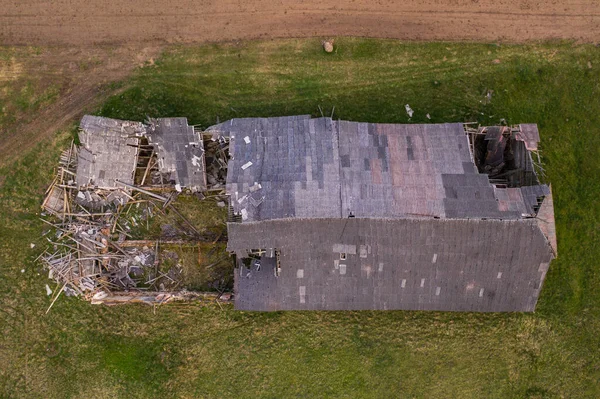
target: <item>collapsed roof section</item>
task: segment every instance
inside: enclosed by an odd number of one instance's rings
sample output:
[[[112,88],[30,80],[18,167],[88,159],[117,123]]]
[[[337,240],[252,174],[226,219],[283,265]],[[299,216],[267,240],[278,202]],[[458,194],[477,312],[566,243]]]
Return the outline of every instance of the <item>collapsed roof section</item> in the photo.
[[[101,117],[86,115],[81,119],[79,137],[81,145],[78,156],[76,182],[79,187],[94,186],[104,189],[111,189],[119,187],[117,181],[118,180],[132,185],[137,161],[137,148],[139,141],[139,137],[145,134],[146,129],[145,125],[139,122],[122,121]]]
[[[329,118],[311,119],[308,115],[291,117],[234,119],[212,127],[213,132],[230,138],[231,159],[228,166],[227,189],[234,212],[245,222],[290,218],[344,218],[350,216],[369,218],[411,218],[428,217],[439,218],[518,219],[535,216],[543,197],[549,194],[549,188],[538,181],[529,149],[537,148],[538,133],[535,125],[522,125],[514,128],[498,127],[471,129],[461,123],[412,125],[363,123],[333,120]]]
[[[174,184],[176,189],[187,188],[194,192],[206,190],[203,143],[200,134],[187,124],[187,118],[172,118],[150,119],[148,124],[87,115],[81,120],[79,136],[81,145],[79,152],[76,178],[76,182],[79,188],[115,189],[124,186],[120,184],[135,185],[135,172],[142,143],[148,142],[157,158],[159,171],[167,176],[166,182]]]
[[[195,131],[193,127],[188,125],[186,118],[163,118],[161,119],[150,119],[147,133],[149,144],[153,146],[157,154],[160,173],[169,173],[179,187],[186,187],[195,193],[206,189],[206,182],[203,141],[199,133]]]

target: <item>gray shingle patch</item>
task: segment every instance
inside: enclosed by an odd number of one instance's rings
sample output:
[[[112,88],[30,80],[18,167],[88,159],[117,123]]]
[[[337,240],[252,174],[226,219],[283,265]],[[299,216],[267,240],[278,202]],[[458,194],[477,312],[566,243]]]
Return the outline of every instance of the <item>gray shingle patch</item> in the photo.
[[[340,158],[341,162],[341,166],[344,167],[349,168],[350,166],[350,156],[348,155],[342,155]]]
[[[494,191],[486,176],[478,174],[470,156],[468,140],[461,124],[413,125],[374,124],[332,120],[328,118],[311,119],[302,117],[235,119],[210,128],[232,138],[230,149],[233,156],[228,168],[227,193],[232,196],[234,211],[239,214],[242,208],[234,202],[247,193],[239,186],[249,187],[256,181],[263,183],[264,201],[260,206],[247,208],[247,222],[288,217],[347,217],[351,213],[356,216],[397,218],[419,216],[459,218],[469,217],[506,218],[521,217],[515,210],[502,211],[494,203]],[[447,176],[459,176],[454,182],[445,181]],[[236,135],[249,138],[249,144],[243,139],[236,139]],[[252,166],[244,170],[240,168],[250,162]],[[467,189],[478,186],[483,190]],[[460,200],[454,203],[447,198]]]
[[[146,129],[142,123],[118,120],[94,116],[86,115],[81,119],[79,136],[81,148],[78,158],[78,164],[76,178],[76,182],[79,187],[89,186],[89,185],[107,189],[121,187],[115,180],[118,180],[132,185],[137,161],[137,151],[138,137],[144,134]]]
[[[147,134],[149,143],[155,146],[161,172],[171,174],[171,178],[174,182],[195,192],[206,190],[206,182],[204,152],[202,137],[189,125],[186,118],[160,118],[150,120]]]
[[[246,310],[272,310],[297,309],[300,302],[298,281],[305,281],[306,292],[304,309],[342,310],[347,309],[403,309],[477,311],[532,311],[530,298],[539,289],[552,254],[545,238],[532,219],[510,221],[482,220],[367,219],[355,218],[348,221],[341,219],[302,219],[230,224],[228,249],[241,254],[248,248],[277,248],[281,250],[281,274],[278,278],[268,271],[268,258],[263,258],[260,272],[253,271],[249,279],[236,274],[236,308]],[[347,242],[373,247],[368,257],[350,256],[335,269],[335,252],[331,252],[343,229]],[[506,267],[501,279],[497,279],[499,263]],[[432,254],[439,254],[436,263],[432,263]],[[323,267],[324,256],[328,256],[328,267]],[[303,280],[297,278],[299,269],[303,270]],[[268,301],[262,297],[260,293],[268,293]]]

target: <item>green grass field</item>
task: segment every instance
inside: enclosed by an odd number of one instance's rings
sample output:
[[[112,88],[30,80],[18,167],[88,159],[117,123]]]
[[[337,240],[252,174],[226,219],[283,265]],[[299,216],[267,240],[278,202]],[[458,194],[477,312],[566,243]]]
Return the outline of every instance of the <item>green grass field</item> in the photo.
[[[475,121],[485,124],[533,122],[539,124],[547,176],[553,187],[560,257],[551,264],[536,314],[483,314],[404,312],[294,312],[261,314],[245,313],[212,304],[173,304],[154,309],[145,306],[95,307],[76,299],[61,298],[46,316],[50,300],[45,293],[46,275],[33,261],[45,241],[41,236],[44,227],[36,215],[60,147],[70,139],[74,131],[61,132],[13,165],[1,166],[0,200],[0,397],[80,398],[317,397],[353,398],[374,397],[458,398],[600,398],[600,48],[566,43],[515,45],[420,43],[338,38],[336,53],[324,54],[318,40],[290,40],[169,48],[155,65],[139,69],[122,94],[108,100],[98,112],[111,117],[142,120],[147,116],[187,116],[191,123],[205,127],[232,117],[304,114],[320,115],[319,105],[325,114],[349,120],[408,123],[440,122]],[[410,122],[403,106],[408,103],[416,111]],[[491,102],[484,101],[487,93],[493,89]]]

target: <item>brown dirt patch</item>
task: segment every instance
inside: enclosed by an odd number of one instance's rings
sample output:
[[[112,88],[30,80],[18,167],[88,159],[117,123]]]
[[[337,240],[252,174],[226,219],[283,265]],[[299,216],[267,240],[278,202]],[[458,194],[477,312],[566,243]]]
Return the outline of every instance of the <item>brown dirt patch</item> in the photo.
[[[272,37],[339,36],[362,36],[425,40],[463,40],[480,41],[501,40],[513,42],[556,38],[592,42],[600,39],[600,2],[593,0],[357,0],[285,2],[275,2],[271,0],[228,0],[212,1],[178,0],[149,2],[138,0],[105,0],[98,2],[85,0],[65,1],[19,0],[5,3],[0,11],[0,42],[7,44],[83,44],[151,42],[200,42]]]
[[[5,126],[0,126],[0,165],[8,163],[37,144],[43,139],[51,136],[82,116],[86,112],[90,112],[107,97],[118,92],[119,88],[112,88],[110,84],[125,79],[136,67],[152,61],[160,52],[160,47],[96,46],[97,47],[47,47],[30,54],[30,50],[17,51],[18,61],[11,60],[1,71],[8,71],[1,76],[11,74],[13,88],[18,91],[19,85],[25,84],[19,80],[25,78],[27,83],[32,84],[40,91],[47,87],[55,87],[58,92],[58,97],[48,105],[42,106],[37,112],[15,111],[15,121]]]

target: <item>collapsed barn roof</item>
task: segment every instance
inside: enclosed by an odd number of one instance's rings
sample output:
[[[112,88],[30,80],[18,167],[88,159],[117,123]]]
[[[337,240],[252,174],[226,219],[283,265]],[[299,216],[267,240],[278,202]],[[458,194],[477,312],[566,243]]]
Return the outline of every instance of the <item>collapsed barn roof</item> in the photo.
[[[77,165],[76,184],[81,187],[91,185],[108,189],[118,187],[117,180],[132,184],[137,160],[137,148],[139,137],[145,133],[145,126],[139,122],[123,121],[89,115],[85,115],[82,119],[80,125],[79,138],[81,145]]]
[[[228,166],[227,185],[231,208],[240,220],[229,224],[228,248],[242,258],[258,255],[261,259],[256,269],[242,267],[236,276],[237,308],[250,310],[305,309],[424,309],[492,311],[533,311],[548,263],[557,251],[550,188],[539,182],[531,152],[537,149],[538,134],[536,125],[471,128],[460,123],[415,125],[360,123],[305,116],[234,119],[209,128],[215,136],[229,137],[231,159]],[[542,210],[551,220],[538,220]],[[478,295],[472,295],[472,287],[478,287]],[[489,301],[481,302],[485,292]]]
[[[182,187],[186,187],[195,192],[200,191],[206,188],[206,177],[204,171],[204,153],[203,142],[199,133],[195,131],[193,127],[188,125],[186,118],[164,118],[160,119],[150,119],[147,133],[149,144],[154,146],[158,156],[159,168],[163,173],[171,173],[174,181]]]
[[[194,192],[206,189],[206,178],[204,172],[204,152],[203,143],[199,133],[189,126],[186,118],[170,118],[150,119],[147,124],[87,115],[81,120],[79,136],[81,144],[79,151],[76,180],[77,185],[81,188],[92,187],[106,189],[112,189],[122,187],[119,182],[133,186],[140,145],[146,139],[156,155],[160,172],[167,175],[166,181],[175,184],[177,188],[187,188]]]
[[[232,197],[232,205],[235,211],[243,216],[244,221],[259,221],[292,217],[306,218],[345,217],[352,215],[356,217],[398,218],[413,217],[517,219],[534,216],[538,198],[549,194],[549,188],[536,180],[529,153],[524,147],[514,152],[524,164],[519,166],[531,172],[531,181],[520,187],[491,183],[487,173],[479,173],[471,154],[469,137],[461,123],[416,125],[362,123],[332,120],[328,118],[311,119],[308,115],[299,117],[235,119],[212,128],[230,136],[232,158],[228,166],[227,191]],[[502,136],[497,128],[499,134],[486,140],[495,142]],[[523,143],[515,139],[513,143]]]

